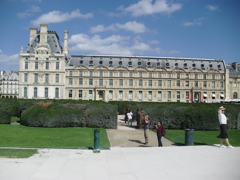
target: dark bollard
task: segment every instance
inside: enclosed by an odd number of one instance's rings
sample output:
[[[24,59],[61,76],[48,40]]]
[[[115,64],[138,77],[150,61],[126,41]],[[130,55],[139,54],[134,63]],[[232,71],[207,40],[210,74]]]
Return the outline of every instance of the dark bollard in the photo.
[[[94,132],[94,147],[93,152],[95,153],[99,153],[100,151],[100,131],[97,129],[95,129]]]
[[[185,145],[188,146],[193,146],[194,138],[194,129],[185,129]]]

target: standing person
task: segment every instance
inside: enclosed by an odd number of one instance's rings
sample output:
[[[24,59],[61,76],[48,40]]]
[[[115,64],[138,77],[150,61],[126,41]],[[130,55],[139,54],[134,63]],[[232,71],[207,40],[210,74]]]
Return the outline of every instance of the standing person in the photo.
[[[148,115],[146,115],[143,123],[144,130],[145,144],[146,146],[148,143],[148,133],[150,126],[150,120]]]
[[[157,131],[158,145],[158,147],[162,147],[163,145],[162,146],[162,141],[161,140],[162,136],[165,136],[165,130],[163,126],[162,127],[161,122],[158,122],[157,125],[155,123],[155,128]]]
[[[128,127],[131,122],[131,126],[132,124],[132,115],[133,115],[132,111],[129,111],[129,113],[127,113],[128,119]]]
[[[225,114],[225,108],[221,106],[218,111],[218,114],[220,126],[220,135],[216,137],[220,138],[220,148],[225,148],[225,146],[223,146],[223,142],[225,139],[227,146],[228,144],[228,148],[234,148],[234,147],[230,145],[228,138],[227,125],[227,120],[228,120],[230,119],[226,117]]]
[[[128,120],[128,115],[127,114],[129,113],[126,113],[125,116],[125,124]]]

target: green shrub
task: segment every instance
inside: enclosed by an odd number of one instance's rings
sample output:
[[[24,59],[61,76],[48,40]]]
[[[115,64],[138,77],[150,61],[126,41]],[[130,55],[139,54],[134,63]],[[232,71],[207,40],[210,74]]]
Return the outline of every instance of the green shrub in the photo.
[[[0,124],[10,124],[11,122],[11,103],[10,103],[7,101],[0,101]]]

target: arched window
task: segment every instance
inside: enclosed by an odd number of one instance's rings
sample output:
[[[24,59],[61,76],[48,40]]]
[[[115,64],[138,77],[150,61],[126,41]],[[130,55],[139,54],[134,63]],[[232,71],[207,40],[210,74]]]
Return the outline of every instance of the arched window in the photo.
[[[233,99],[237,99],[238,97],[238,96],[237,92],[234,92],[233,95]]]

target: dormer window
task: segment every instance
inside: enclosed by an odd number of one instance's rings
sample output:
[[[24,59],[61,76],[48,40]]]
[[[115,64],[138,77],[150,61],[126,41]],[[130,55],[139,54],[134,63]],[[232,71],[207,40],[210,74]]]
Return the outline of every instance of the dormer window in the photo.
[[[141,65],[141,62],[138,62],[138,65]]]
[[[196,64],[192,64],[193,67],[196,67]]]
[[[204,64],[201,64],[201,67],[204,68]]]
[[[38,60],[38,58],[35,59]]]
[[[169,63],[166,63],[166,66],[169,66]]]
[[[208,66],[211,68],[214,66],[211,64]]]
[[[129,60],[128,65],[130,65],[131,67],[132,63],[131,60],[130,62]]]
[[[112,61],[109,61],[109,65],[112,65]]]
[[[103,61],[100,61],[99,64],[103,64]]]
[[[80,60],[80,64],[83,64],[83,60]]]
[[[151,64],[151,62],[148,62],[147,65],[150,66]]]
[[[187,63],[184,63],[184,67],[187,67]]]
[[[178,67],[178,63],[175,63],[175,66]]]
[[[122,65],[122,61],[119,61],[119,65]]]
[[[160,66],[160,62],[157,62],[157,66]]]
[[[93,64],[93,61],[90,61],[90,64]]]

